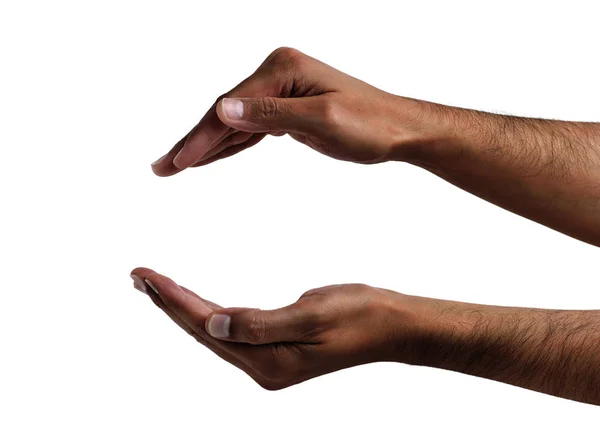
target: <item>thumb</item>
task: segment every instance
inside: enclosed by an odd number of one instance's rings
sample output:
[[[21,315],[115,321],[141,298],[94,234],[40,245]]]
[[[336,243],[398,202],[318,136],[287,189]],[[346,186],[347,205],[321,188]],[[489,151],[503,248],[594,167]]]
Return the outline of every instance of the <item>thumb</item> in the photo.
[[[283,131],[288,132],[299,131],[310,126],[318,119],[318,103],[315,97],[286,98],[270,97],[261,97],[257,98],[224,98],[218,103],[217,114],[220,120],[228,126],[241,131],[254,132],[260,132]]]
[[[283,342],[292,342],[305,341],[306,337],[313,331],[315,323],[315,317],[294,305],[274,310],[265,310],[241,308],[216,309],[206,320],[206,330],[211,336],[222,340],[255,344],[263,344]]]

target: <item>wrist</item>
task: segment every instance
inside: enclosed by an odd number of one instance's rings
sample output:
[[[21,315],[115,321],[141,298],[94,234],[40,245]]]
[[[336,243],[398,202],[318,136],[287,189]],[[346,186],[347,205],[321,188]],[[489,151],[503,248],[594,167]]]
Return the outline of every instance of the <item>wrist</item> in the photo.
[[[414,365],[447,368],[452,368],[454,359],[464,357],[465,351],[468,355],[469,345],[476,334],[477,324],[488,314],[485,306],[414,296],[401,295],[394,308],[394,324],[403,326],[393,336],[392,361]]]
[[[470,121],[467,114],[473,115],[474,111],[398,96],[393,96],[396,124],[400,130],[393,137],[389,160],[406,162],[429,169],[436,169],[438,164],[445,164],[459,158],[468,146],[465,139],[472,130],[466,122]]]
[[[440,320],[440,316],[443,311],[438,302],[444,301],[397,293],[390,291],[390,303],[385,306],[385,312],[379,317],[383,320],[379,323],[390,326],[385,335],[389,338],[385,354],[381,360],[418,365],[424,365],[430,358],[435,346],[433,342],[439,335],[445,335],[441,332],[445,329],[444,322]]]

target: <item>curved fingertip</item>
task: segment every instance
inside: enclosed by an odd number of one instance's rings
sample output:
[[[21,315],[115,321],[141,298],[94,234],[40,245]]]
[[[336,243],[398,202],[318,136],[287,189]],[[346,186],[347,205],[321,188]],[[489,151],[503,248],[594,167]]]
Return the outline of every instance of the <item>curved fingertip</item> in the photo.
[[[174,175],[182,171],[178,168],[171,162],[162,162],[159,164],[151,165],[151,169],[156,176],[162,177],[166,177]]]
[[[164,275],[160,274],[149,268],[139,267],[131,271],[130,275],[134,282],[134,286],[143,292],[148,292],[136,287],[135,285],[148,286],[157,294],[176,291],[180,289],[178,285],[172,280]]]
[[[193,130],[180,140],[165,154],[152,163],[151,164],[151,168],[154,174],[160,177],[165,177],[175,175],[183,170],[174,165],[174,160],[184,147]]]
[[[137,275],[143,278],[146,278],[142,276],[144,276],[150,273],[154,272],[152,269],[144,267],[135,267],[130,273],[130,275]]]
[[[148,268],[143,267],[139,267],[131,270],[130,276],[132,279],[134,288],[148,295],[148,290],[146,280],[148,276],[154,273],[154,271]]]
[[[165,154],[159,158],[155,161],[151,163],[151,167],[158,166],[167,156],[167,154]]]
[[[168,153],[164,155],[159,159],[151,164],[151,168],[154,174],[160,177],[166,177],[174,175],[182,171],[173,163],[174,159],[181,150],[183,143],[179,141]]]

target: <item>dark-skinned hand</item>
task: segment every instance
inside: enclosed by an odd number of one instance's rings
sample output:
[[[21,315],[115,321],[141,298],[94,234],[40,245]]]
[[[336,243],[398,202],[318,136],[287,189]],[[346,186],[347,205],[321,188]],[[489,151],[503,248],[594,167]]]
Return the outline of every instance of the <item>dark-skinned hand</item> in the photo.
[[[415,319],[407,307],[413,302],[412,297],[373,287],[356,284],[330,286],[305,292],[297,302],[279,309],[265,310],[246,308],[224,308],[199,296],[166,277],[146,268],[136,268],[131,274],[136,288],[144,293],[176,323],[198,341],[222,358],[245,372],[264,388],[271,390],[280,389],[330,372],[357,365],[378,361],[397,361],[403,347],[412,333]]]
[[[256,144],[268,134],[279,136],[286,134],[320,152],[337,159],[362,163],[378,163],[398,157],[396,148],[419,136],[422,144],[428,129],[414,118],[415,112],[421,112],[426,107],[425,103],[392,95],[335,69],[292,48],[279,48],[269,55],[254,73],[228,92],[220,96],[196,126],[165,155],[152,164],[153,171],[160,176],[172,175],[192,166],[201,166],[228,157]]]

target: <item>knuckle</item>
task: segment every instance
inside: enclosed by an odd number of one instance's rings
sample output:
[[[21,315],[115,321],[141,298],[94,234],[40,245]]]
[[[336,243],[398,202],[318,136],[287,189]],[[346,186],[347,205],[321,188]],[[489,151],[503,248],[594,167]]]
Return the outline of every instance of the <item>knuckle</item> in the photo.
[[[258,112],[258,116],[262,120],[266,120],[275,118],[280,112],[279,106],[277,101],[272,97],[265,97],[260,103],[257,112]]]
[[[260,316],[254,314],[248,323],[247,327],[246,336],[248,343],[253,344],[258,344],[263,343],[266,337],[266,327],[264,319]]]
[[[347,285],[347,289],[351,292],[364,292],[369,290],[373,288],[372,287],[366,284],[359,283],[355,283],[353,284],[349,284]]]
[[[300,298],[302,300],[315,295],[325,294],[325,293],[329,292],[329,288],[328,286],[326,287],[315,288],[305,291]]]
[[[287,47],[282,47],[275,50],[268,58],[266,64],[274,75],[278,77],[286,78],[292,75],[296,72],[302,72],[305,68],[307,60],[307,56],[299,51],[295,49]]]
[[[268,59],[275,64],[282,63],[295,62],[302,54],[301,52],[293,48],[289,47],[279,47],[272,52]]]

